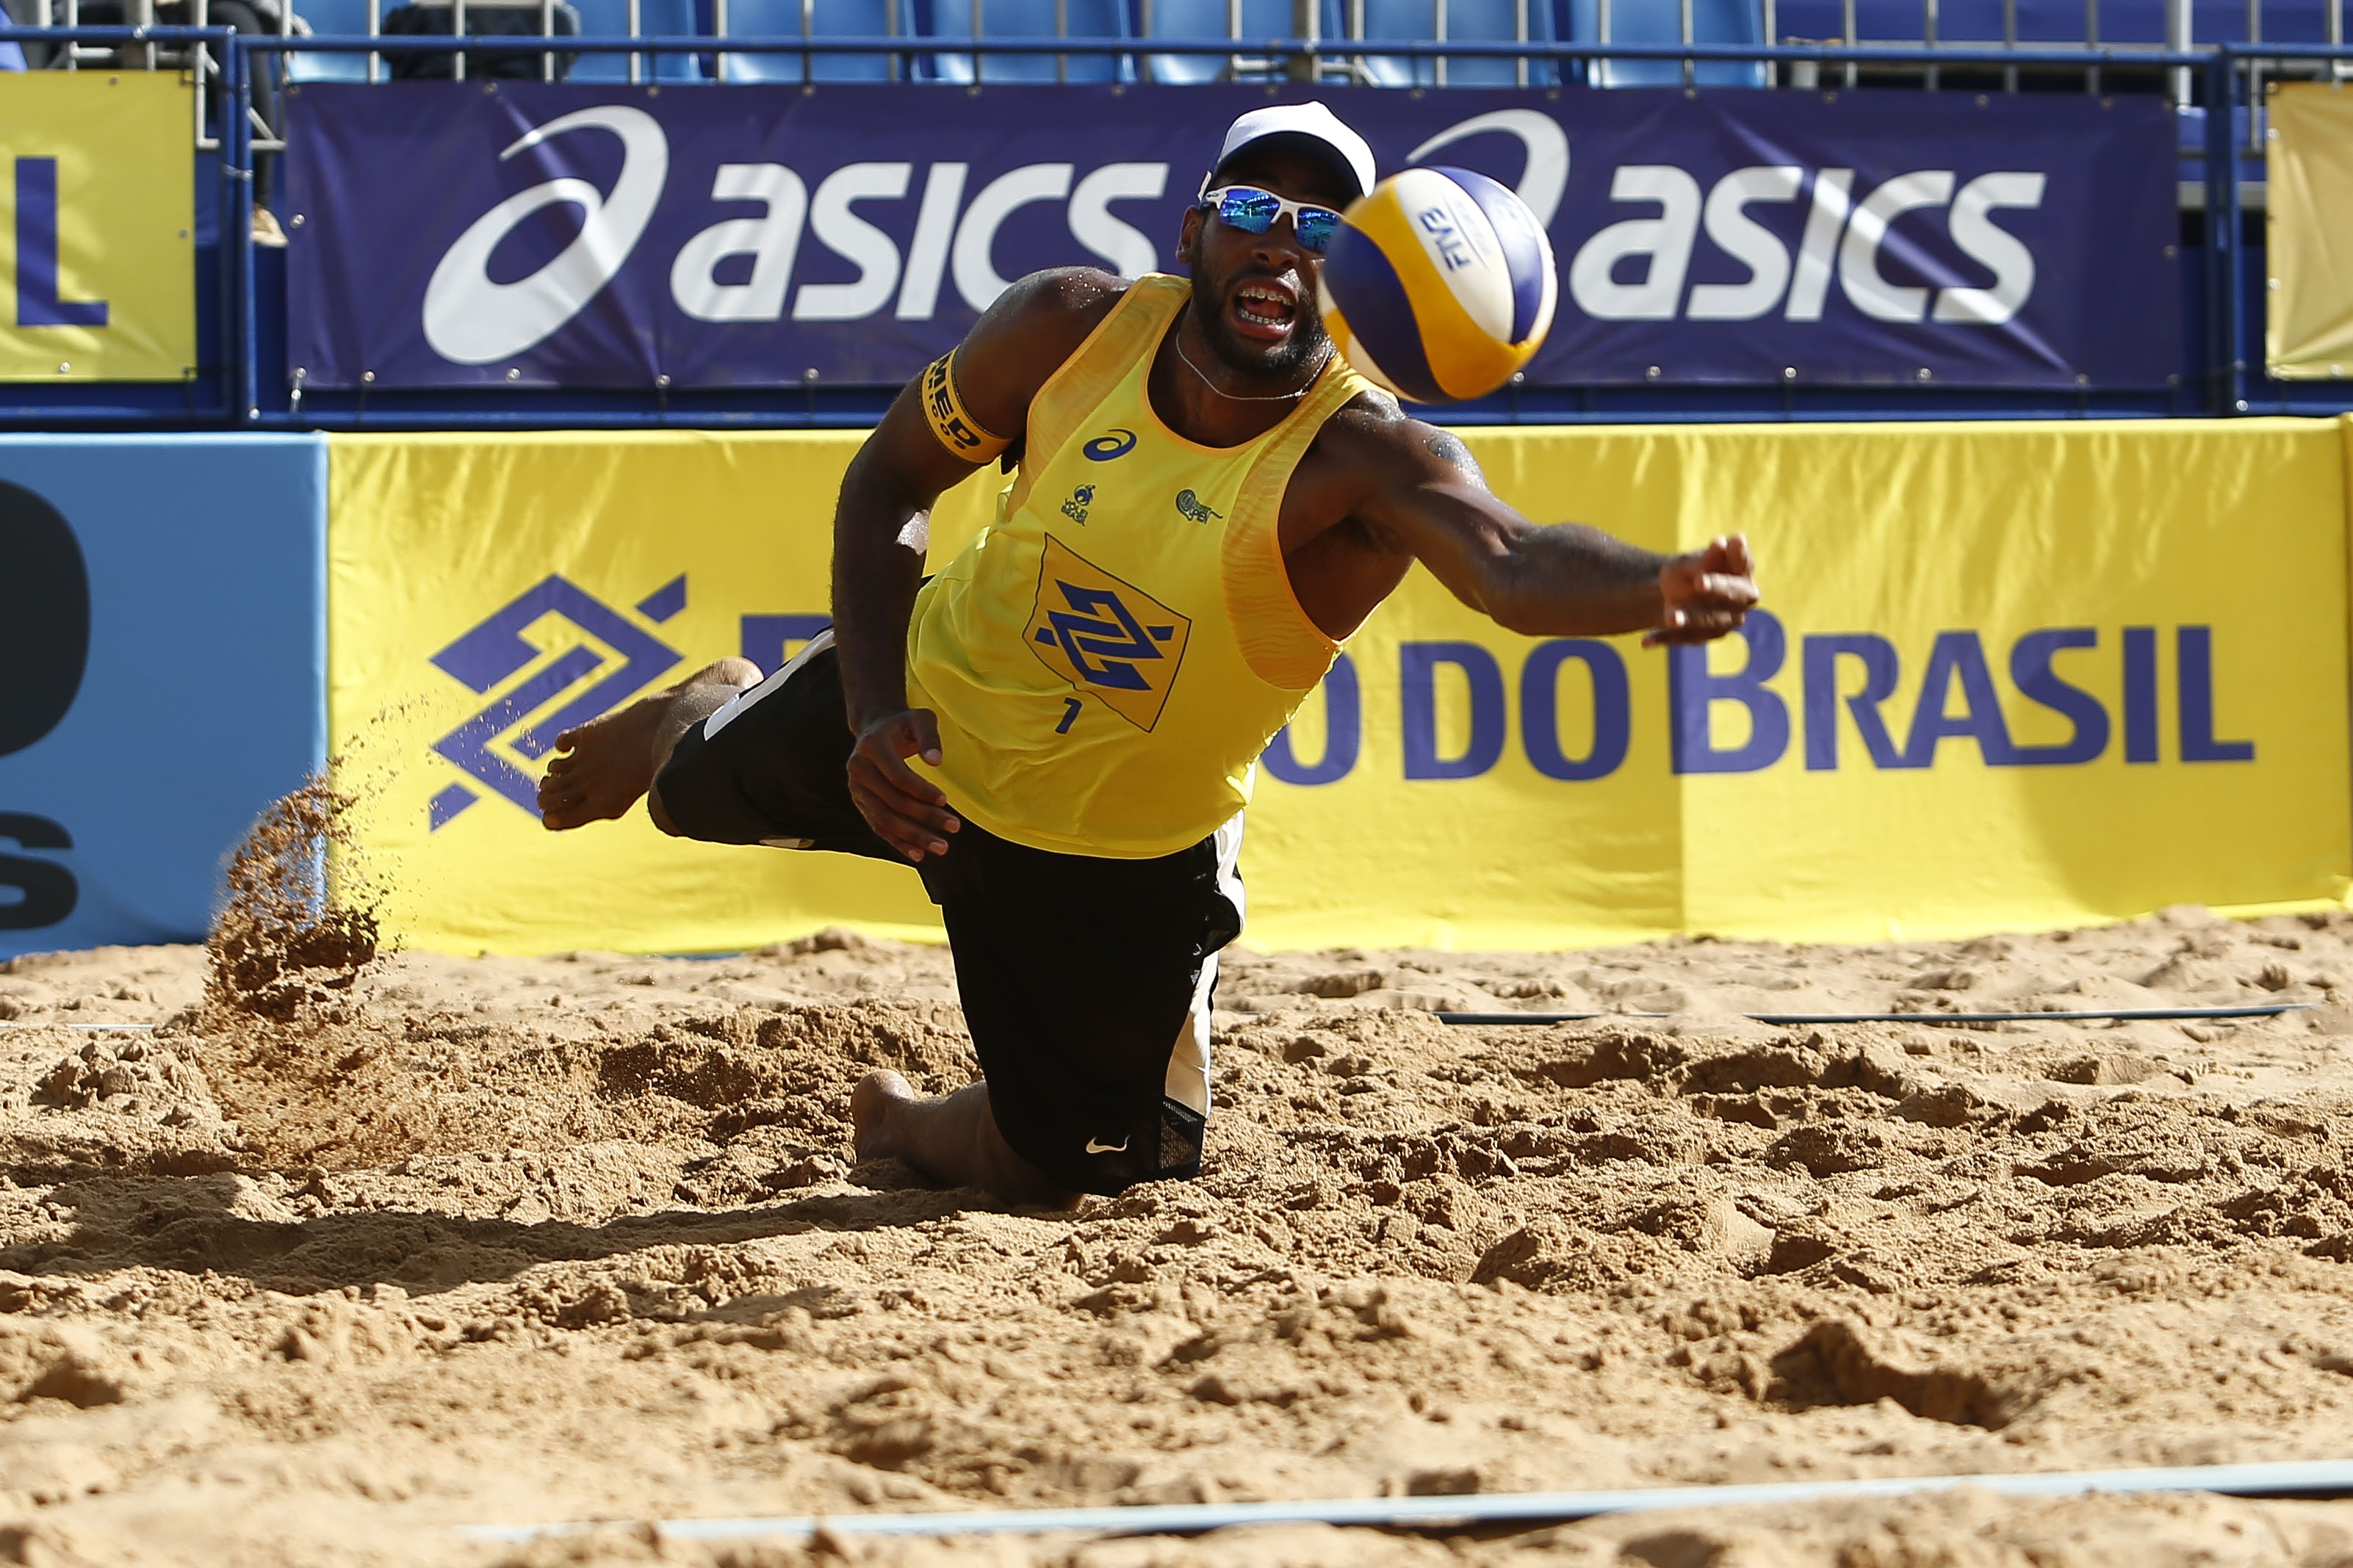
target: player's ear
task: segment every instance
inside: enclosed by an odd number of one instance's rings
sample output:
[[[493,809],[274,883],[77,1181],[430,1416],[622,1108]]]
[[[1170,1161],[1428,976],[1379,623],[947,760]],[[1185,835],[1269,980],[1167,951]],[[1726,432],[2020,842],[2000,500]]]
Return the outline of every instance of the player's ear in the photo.
[[[1198,242],[1205,217],[1204,209],[1195,206],[1187,209],[1182,221],[1174,257],[1176,263],[1189,268],[1196,265]]]

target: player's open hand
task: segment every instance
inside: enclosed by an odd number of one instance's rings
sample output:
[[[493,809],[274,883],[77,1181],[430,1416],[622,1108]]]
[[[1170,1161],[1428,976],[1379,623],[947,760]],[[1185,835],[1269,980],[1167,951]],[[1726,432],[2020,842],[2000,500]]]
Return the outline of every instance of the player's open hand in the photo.
[[[919,755],[928,763],[937,766],[943,754],[935,716],[929,710],[902,710],[873,721],[860,732],[847,765],[848,782],[854,803],[875,832],[912,861],[919,862],[927,855],[945,855],[949,847],[945,836],[959,830],[961,824],[949,809],[946,797],[934,784],[907,765],[907,758]]]
[[[1644,646],[1704,643],[1735,631],[1759,599],[1751,552],[1745,535],[1715,538],[1705,548],[1671,559],[1660,569],[1659,583],[1664,604],[1662,623],[1644,636]]]

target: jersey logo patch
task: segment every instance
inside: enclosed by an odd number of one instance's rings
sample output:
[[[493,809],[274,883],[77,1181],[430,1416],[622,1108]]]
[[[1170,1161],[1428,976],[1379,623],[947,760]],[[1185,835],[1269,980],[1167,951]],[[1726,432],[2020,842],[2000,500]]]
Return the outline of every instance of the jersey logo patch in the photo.
[[[1032,652],[1054,672],[1147,732],[1155,726],[1173,685],[1189,637],[1190,619],[1091,563],[1048,534],[1037,599],[1026,635]]]

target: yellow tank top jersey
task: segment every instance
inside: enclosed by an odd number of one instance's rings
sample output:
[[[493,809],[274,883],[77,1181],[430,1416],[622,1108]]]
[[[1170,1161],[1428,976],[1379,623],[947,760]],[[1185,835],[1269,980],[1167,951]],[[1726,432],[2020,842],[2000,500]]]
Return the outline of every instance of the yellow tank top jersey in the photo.
[[[1323,422],[1369,384],[1335,360],[1285,420],[1258,438],[1229,449],[1201,447],[1167,429],[1150,405],[1145,382],[1158,344],[1190,292],[1187,280],[1155,274],[1138,280],[1032,401],[1022,461],[993,522],[922,591],[909,631],[909,702],[938,714],[944,752],[937,776],[953,806],[991,833],[1030,847],[1120,859],[1172,854],[1204,838],[1249,804],[1257,757],[1328,668],[1339,647],[1313,626],[1293,595],[1277,537],[1277,514],[1289,478]]]

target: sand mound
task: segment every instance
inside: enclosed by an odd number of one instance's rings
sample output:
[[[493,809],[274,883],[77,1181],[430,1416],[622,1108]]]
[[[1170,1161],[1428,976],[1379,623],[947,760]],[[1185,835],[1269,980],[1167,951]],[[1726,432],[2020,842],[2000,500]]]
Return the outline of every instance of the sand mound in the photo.
[[[711,963],[584,953],[493,962],[390,953],[301,883],[308,826],[248,884],[271,891],[235,943],[19,959],[0,974],[0,1560],[804,1563],[799,1549],[698,1547],[620,1528],[512,1552],[457,1545],[448,1521],[1479,1491],[2322,1457],[2353,1450],[2353,1086],[2352,921],[2225,922],[2191,910],[2105,931],[1836,950],[1694,941],[1585,954],[1234,954],[1223,980],[1205,1173],[1060,1215],[1008,1212],[849,1158],[847,1090],[884,1064],[935,1092],[973,1074],[944,952],[833,934]],[[1290,1529],[1228,1542],[844,1546],[855,1561],[1143,1563],[1529,1561],[1653,1564],[2335,1563],[2353,1552],[2349,1505],[2098,1500],[2026,1506],[1965,1495],[1810,1510],[1618,1520],[1474,1542]],[[1762,1026],[1743,1011],[2021,1009],[2289,1001],[2310,1010],[2248,1024]],[[1463,1030],[1430,1016],[1466,1002],[1476,1011],[1673,1006],[1672,1019]],[[152,1037],[73,1033],[70,1024],[163,1023]]]

